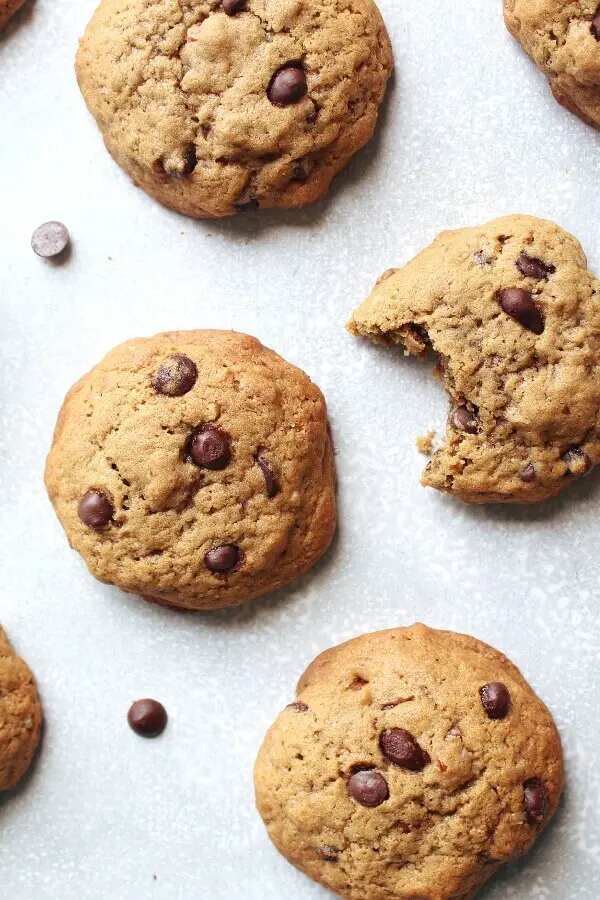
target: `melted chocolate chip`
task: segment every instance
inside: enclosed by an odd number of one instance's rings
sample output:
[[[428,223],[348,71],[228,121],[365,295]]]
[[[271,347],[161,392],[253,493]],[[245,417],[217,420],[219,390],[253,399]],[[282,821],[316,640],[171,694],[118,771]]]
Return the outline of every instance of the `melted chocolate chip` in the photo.
[[[246,0],[222,0],[222,7],[224,11],[227,15],[231,16],[243,10],[246,5]]]
[[[582,476],[588,474],[592,467],[592,463],[590,458],[584,451],[579,448],[572,448],[565,453],[562,457],[568,468],[570,474],[577,476]]]
[[[292,709],[298,712],[303,712],[308,711],[308,705],[302,701],[298,700],[288,704],[287,708]]]
[[[533,825],[537,825],[542,823],[547,815],[549,804],[548,794],[544,786],[540,780],[536,778],[532,778],[524,783],[524,805],[525,813],[528,824]]]
[[[188,444],[188,450],[190,458],[197,466],[211,470],[224,470],[231,460],[230,437],[224,432],[211,425],[204,425],[194,432]]]
[[[206,553],[204,559],[206,565],[209,570],[214,573],[226,574],[234,570],[241,560],[242,556],[241,552],[236,544],[224,544],[213,548]]]
[[[39,226],[34,232],[31,239],[31,247],[37,255],[43,258],[53,258],[58,256],[64,252],[68,246],[69,242],[69,233],[66,227],[62,223],[55,221],[49,221]]]
[[[592,20],[591,25],[591,32],[595,39],[600,42],[600,5],[599,5]]]
[[[504,312],[524,327],[538,335],[544,331],[544,321],[541,314],[534,301],[531,293],[523,289],[517,288],[509,288],[498,291],[497,297]]]
[[[367,807],[376,807],[380,805],[389,798],[389,791],[387,783],[384,777],[378,772],[374,770],[359,770],[352,775],[348,782],[348,790],[352,798],[361,805]]]
[[[154,699],[147,698],[139,700],[133,703],[128,712],[128,722],[131,728],[138,734],[145,737],[156,737],[164,731],[167,723],[167,713],[163,705]]]
[[[113,517],[115,509],[112,503],[106,495],[97,490],[89,490],[81,498],[78,505],[78,515],[83,524],[94,529],[100,529],[109,524]]]
[[[271,103],[276,106],[283,107],[297,103],[307,92],[308,88],[306,75],[300,63],[288,63],[275,72],[267,89],[267,95]]]
[[[457,430],[461,430],[471,434],[477,434],[479,422],[476,413],[470,410],[466,405],[462,405],[455,410],[452,416],[452,423]]]
[[[501,719],[505,718],[509,711],[510,705],[510,695],[508,689],[503,683],[497,682],[493,682],[485,685],[480,689],[480,695],[482,704],[489,718],[494,719]]]
[[[380,747],[383,753],[393,764],[412,771],[421,771],[430,761],[429,754],[421,748],[412,734],[407,730],[400,728],[392,728],[384,731],[380,736]]]
[[[261,470],[264,477],[266,492],[268,497],[272,498],[280,492],[281,488],[279,479],[270,462],[264,455],[261,455],[256,458],[257,463]]]
[[[516,266],[524,276],[533,278],[539,280],[547,280],[550,274],[555,273],[555,266],[543,262],[542,260],[528,256],[526,253],[521,253],[516,262]]]
[[[195,385],[198,374],[196,364],[185,355],[174,355],[165,360],[152,376],[152,385],[157,392],[169,396],[182,396],[191,390]]]
[[[520,471],[519,476],[521,480],[525,483],[532,483],[535,479],[535,469],[532,463],[529,463]]]

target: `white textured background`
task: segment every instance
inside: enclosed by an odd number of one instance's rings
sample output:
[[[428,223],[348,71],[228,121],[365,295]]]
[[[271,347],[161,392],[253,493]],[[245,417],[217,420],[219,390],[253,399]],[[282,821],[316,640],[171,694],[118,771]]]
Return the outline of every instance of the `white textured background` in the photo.
[[[511,655],[554,712],[566,745],[568,789],[556,821],[527,860],[496,877],[481,900],[596,900],[600,895],[600,765],[598,473],[542,507],[471,509],[418,486],[423,461],[414,448],[414,437],[445,419],[446,401],[427,367],[352,339],[342,325],[382,271],[406,261],[443,228],[475,224],[506,213],[527,212],[551,218],[579,236],[596,271],[600,270],[599,135],[554,104],[543,78],[503,29],[499,0],[379,0],[396,50],[396,76],[377,137],[337,182],[328,200],[302,212],[253,214],[244,220],[200,224],[166,211],[132,186],[107,155],[80,97],[71,67],[77,42],[96,0],[37,0],[0,37],[0,215],[2,568],[0,618],[38,676],[47,722],[43,751],[32,775],[20,790],[0,802],[0,893],[11,900],[173,900],[265,900],[325,898],[327,894],[294,870],[271,848],[253,806],[251,767],[263,733],[280,708],[292,698],[296,678],[316,652],[364,631],[418,621],[473,633]],[[326,560],[293,587],[236,611],[184,617],[134,600],[92,580],[65,540],[43,491],[42,470],[57,410],[68,387],[113,345],[132,336],[202,326],[231,327],[254,334],[312,375],[328,397],[338,454],[341,527]],[[28,244],[34,227],[54,217],[71,229],[74,254],[59,268],[35,258]],[[168,707],[171,724],[161,739],[147,743],[128,730],[125,718],[131,700],[154,695]]]

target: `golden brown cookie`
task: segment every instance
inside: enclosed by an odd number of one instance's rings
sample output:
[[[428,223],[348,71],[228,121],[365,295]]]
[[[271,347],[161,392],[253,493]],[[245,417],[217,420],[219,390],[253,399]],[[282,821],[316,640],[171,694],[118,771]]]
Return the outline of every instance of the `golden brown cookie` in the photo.
[[[29,768],[39,743],[42,719],[42,713],[33,675],[25,661],[15,654],[2,627],[0,627],[0,791],[8,790],[16,786]]]
[[[255,785],[258,810],[277,849],[304,873],[349,900],[467,900],[503,862],[519,857],[529,849],[556,810],[563,787],[563,762],[560,738],[550,714],[513,664],[502,654],[474,638],[418,625],[360,636],[317,657],[298,682],[297,699],[284,710],[268,732],[255,765]]]
[[[156,0],[102,0],[80,43],[76,66],[80,89],[112,155],[138,185],[167,206],[196,217],[227,216],[252,207],[293,207],[311,202],[326,194],[332,178],[371,137],[392,67],[391,45],[374,0]]]
[[[548,79],[553,94],[560,103],[589,124],[600,126],[600,5],[597,0],[578,0],[572,3],[561,0],[504,0],[504,14],[507,27]]]
[[[445,491],[469,503],[502,502],[530,503],[554,496],[600,461],[600,283],[587,269],[585,256],[578,241],[553,223],[527,216],[509,216],[478,227],[440,233],[434,243],[401,269],[384,273],[369,298],[356,309],[348,326],[351,332],[387,346],[397,344],[408,354],[425,359],[432,350],[452,404],[444,446],[434,454],[423,475],[422,484]]]
[[[23,4],[26,0],[0,0],[0,29],[4,28],[10,19],[14,14]]]
[[[308,376],[251,337],[234,332],[208,331],[174,332],[132,340],[115,348],[69,391],[59,416],[45,474],[47,490],[72,547],[82,555],[94,577],[168,605],[191,609],[206,609],[238,604],[286,584],[310,568],[329,546],[335,529],[335,470],[324,397]]]

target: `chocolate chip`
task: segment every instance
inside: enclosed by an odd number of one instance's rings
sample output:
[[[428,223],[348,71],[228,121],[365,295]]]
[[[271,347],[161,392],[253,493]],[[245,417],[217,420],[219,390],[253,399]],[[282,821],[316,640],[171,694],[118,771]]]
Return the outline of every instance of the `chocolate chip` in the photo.
[[[281,488],[279,479],[270,462],[263,454],[257,457],[257,463],[261,470],[264,477],[267,496],[271,499],[280,492]]]
[[[229,437],[226,433],[210,425],[205,425],[196,430],[189,441],[189,454],[192,460],[197,466],[213,470],[221,470],[227,467],[231,459],[231,451]]]
[[[477,434],[479,423],[475,412],[471,411],[466,405],[462,405],[455,410],[452,416],[452,423],[456,429],[464,431],[470,434]]]
[[[544,330],[544,322],[542,316],[535,303],[532,294],[524,289],[516,288],[509,288],[498,291],[497,296],[501,307],[506,314],[517,321],[524,327],[538,335],[542,334]]]
[[[521,253],[516,262],[516,266],[524,276],[533,278],[539,280],[547,280],[550,274],[555,273],[555,266],[545,263],[541,260],[536,258],[530,257],[525,253]]]
[[[62,223],[55,221],[49,221],[39,226],[34,232],[31,239],[31,247],[38,256],[45,258],[51,258],[56,257],[65,251],[69,243],[69,234],[67,229]]]
[[[597,9],[593,19],[591,23],[591,31],[596,40],[600,42],[600,4]]]
[[[592,463],[590,458],[584,451],[579,448],[572,448],[565,453],[562,457],[568,468],[570,474],[577,476],[582,476],[588,474],[592,467]]]
[[[288,63],[275,72],[267,89],[267,97],[273,105],[283,107],[297,103],[307,92],[308,88],[306,75],[300,63]]]
[[[182,396],[191,390],[195,385],[198,375],[196,364],[185,355],[172,355],[157,369],[152,378],[152,384],[156,392],[170,396]]]
[[[533,464],[529,463],[520,471],[519,476],[521,480],[525,483],[532,483],[535,479],[535,469]]]
[[[251,199],[246,201],[238,202],[232,204],[233,208],[240,212],[246,212],[254,210],[259,208],[259,201],[256,199]]]
[[[309,710],[307,704],[299,700],[297,700],[287,705],[287,708],[292,709],[299,712],[304,712]]]
[[[174,150],[160,160],[164,171],[170,178],[184,178],[190,175],[194,170],[197,164],[196,146],[191,145]]]
[[[240,563],[242,556],[241,552],[235,544],[224,544],[213,548],[206,553],[204,558],[207,568],[214,573],[230,573]]]
[[[128,722],[131,728],[138,734],[145,737],[155,737],[163,732],[167,724],[167,713],[163,705],[154,699],[147,698],[136,701],[131,706],[128,713]]]
[[[304,183],[308,180],[309,176],[308,168],[306,163],[300,162],[295,164],[292,170],[291,181],[299,183]]]
[[[541,824],[544,820],[548,812],[549,802],[547,791],[539,779],[533,778],[524,783],[524,803],[525,813],[528,824],[533,825]]]
[[[78,515],[83,524],[94,529],[99,529],[104,527],[111,521],[114,514],[114,508],[112,503],[105,494],[97,490],[88,490],[81,498],[78,505]]]
[[[227,15],[231,16],[244,9],[246,4],[246,0],[222,0],[222,7],[224,11]]]
[[[389,791],[387,783],[384,777],[378,772],[374,770],[359,770],[352,775],[348,782],[348,790],[352,798],[361,805],[367,807],[376,807],[380,805],[389,798]]]
[[[321,848],[320,857],[323,861],[332,862],[337,862],[339,854],[341,851],[337,848],[330,845],[326,845]]]
[[[482,704],[487,714],[490,719],[504,719],[508,713],[510,705],[510,695],[508,689],[503,683],[497,682],[493,682],[485,685],[480,689],[480,695]]]
[[[427,752],[422,749],[409,731],[401,728],[392,728],[384,731],[380,736],[380,747],[385,756],[394,764],[412,771],[420,771],[431,761]]]

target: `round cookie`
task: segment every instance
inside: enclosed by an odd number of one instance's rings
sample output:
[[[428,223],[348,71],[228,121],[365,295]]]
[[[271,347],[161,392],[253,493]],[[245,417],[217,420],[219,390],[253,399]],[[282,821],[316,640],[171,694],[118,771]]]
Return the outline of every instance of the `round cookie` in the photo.
[[[431,349],[438,357],[440,374],[453,403],[443,447],[435,452],[423,475],[422,484],[445,491],[469,503],[540,501],[557,494],[600,461],[600,282],[586,269],[586,259],[578,241],[553,223],[526,216],[509,216],[481,226],[443,233],[404,268],[384,273],[369,298],[356,309],[348,326],[351,332],[385,345],[400,344],[408,354],[425,359]]]
[[[358,637],[317,657],[298,682],[297,699],[284,710],[268,732],[255,764],[256,803],[273,842],[283,855],[306,874],[348,900],[451,900],[467,900],[500,865],[527,852],[555,811],[563,788],[563,762],[560,739],[550,713],[524,680],[518,669],[496,650],[471,637],[416,625]]]
[[[42,713],[33,675],[26,663],[15,654],[2,627],[0,627],[0,791],[8,790],[16,786],[29,768],[39,743],[42,719]]]
[[[158,0],[150,5],[143,0],[102,0],[81,40],[76,63],[78,82],[89,109],[96,120],[110,153],[140,187],[168,206],[194,217],[228,216],[253,207],[294,207],[314,201],[326,193],[333,177],[372,136],[393,63],[387,31],[373,0]]]
[[[0,29],[4,28],[14,14],[23,4],[26,0],[0,0]]]
[[[590,124],[600,127],[600,5],[597,0],[579,0],[575,3],[568,3],[562,0],[504,0],[504,17],[508,29],[547,77],[554,96],[565,107]]]
[[[286,584],[311,567],[330,544],[336,524],[334,462],[324,397],[308,376],[251,337],[233,332],[207,330],[169,333],[128,341],[114,349],[69,391],[60,413],[45,472],[47,490],[72,547],[82,555],[94,577],[164,604],[191,609],[207,609],[238,604]]]

